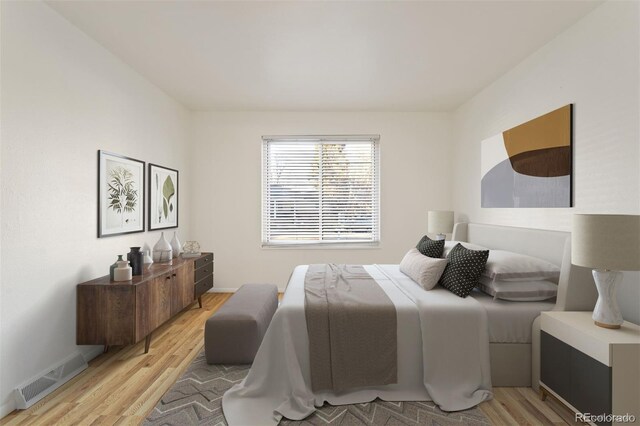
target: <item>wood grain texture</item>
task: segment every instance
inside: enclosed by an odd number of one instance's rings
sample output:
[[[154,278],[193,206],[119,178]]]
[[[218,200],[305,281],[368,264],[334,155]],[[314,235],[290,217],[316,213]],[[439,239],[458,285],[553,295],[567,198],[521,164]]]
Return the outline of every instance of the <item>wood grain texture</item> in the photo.
[[[172,275],[171,306],[171,315],[175,315],[195,300],[194,285],[194,271],[193,262],[188,262],[173,270]]]
[[[49,425],[53,424],[76,425],[136,425],[141,423],[163,395],[173,384],[202,349],[205,321],[232,295],[224,293],[207,293],[202,296],[203,310],[193,305],[168,321],[153,333],[154,337],[148,354],[143,354],[144,341],[131,346],[116,347],[92,360],[88,369],[27,410],[14,412],[0,420],[0,425]],[[561,425],[574,424],[572,413],[550,396],[543,402],[532,388],[495,388],[495,399],[480,404],[480,408],[494,425]]]

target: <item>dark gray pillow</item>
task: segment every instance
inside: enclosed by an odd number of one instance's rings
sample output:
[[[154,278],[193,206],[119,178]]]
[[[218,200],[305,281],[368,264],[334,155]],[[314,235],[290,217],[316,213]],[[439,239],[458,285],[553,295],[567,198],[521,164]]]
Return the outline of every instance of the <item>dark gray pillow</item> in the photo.
[[[416,246],[416,249],[422,254],[429,257],[436,258],[442,258],[444,247],[445,240],[432,240],[425,235],[420,240]]]
[[[489,254],[489,250],[470,250],[459,244],[452,248],[447,257],[448,262],[439,282],[444,287],[453,293],[463,298],[467,297],[478,284],[479,279],[486,266],[487,261]]]

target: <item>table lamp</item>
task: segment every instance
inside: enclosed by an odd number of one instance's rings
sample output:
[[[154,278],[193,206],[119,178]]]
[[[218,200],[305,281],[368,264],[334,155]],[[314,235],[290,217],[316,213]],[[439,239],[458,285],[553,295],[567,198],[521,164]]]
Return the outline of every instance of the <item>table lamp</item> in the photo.
[[[437,234],[437,239],[442,240],[446,238],[445,234],[453,232],[454,219],[454,215],[453,211],[428,211],[428,227],[427,232]]]
[[[640,270],[640,215],[576,214],[573,217],[572,242],[572,264],[593,269],[593,275],[599,296],[593,312],[593,318],[596,325],[607,328],[619,328],[623,321],[616,299],[616,287],[622,279],[622,271],[635,271]]]

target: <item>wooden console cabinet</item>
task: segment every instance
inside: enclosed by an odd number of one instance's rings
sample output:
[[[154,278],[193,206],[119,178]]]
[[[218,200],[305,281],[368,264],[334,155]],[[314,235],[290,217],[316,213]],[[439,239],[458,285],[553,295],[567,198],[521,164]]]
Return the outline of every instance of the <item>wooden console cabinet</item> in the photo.
[[[174,259],[172,264],[153,264],[144,268],[143,275],[133,277],[132,281],[116,282],[110,281],[110,276],[106,276],[82,283],[77,285],[77,299],[76,344],[81,345],[105,345],[105,352],[110,345],[127,345],[136,343],[145,338],[145,354],[149,349],[152,332],[169,319],[197,300],[202,308],[201,295],[213,286],[213,253],[203,253],[200,257],[185,259],[181,257]]]

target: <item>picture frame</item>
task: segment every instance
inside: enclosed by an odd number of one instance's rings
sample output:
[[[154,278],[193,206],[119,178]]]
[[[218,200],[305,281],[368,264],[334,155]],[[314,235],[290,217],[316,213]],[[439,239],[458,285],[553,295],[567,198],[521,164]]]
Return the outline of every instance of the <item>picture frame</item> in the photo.
[[[148,231],[174,228],[178,228],[179,208],[179,171],[177,170],[155,164],[149,163],[149,180],[148,219]]]
[[[98,149],[98,227],[97,232],[98,238],[141,232],[145,232],[145,162],[136,159]]]
[[[573,208],[573,103],[559,108],[502,132],[481,142],[481,185],[481,208]]]

